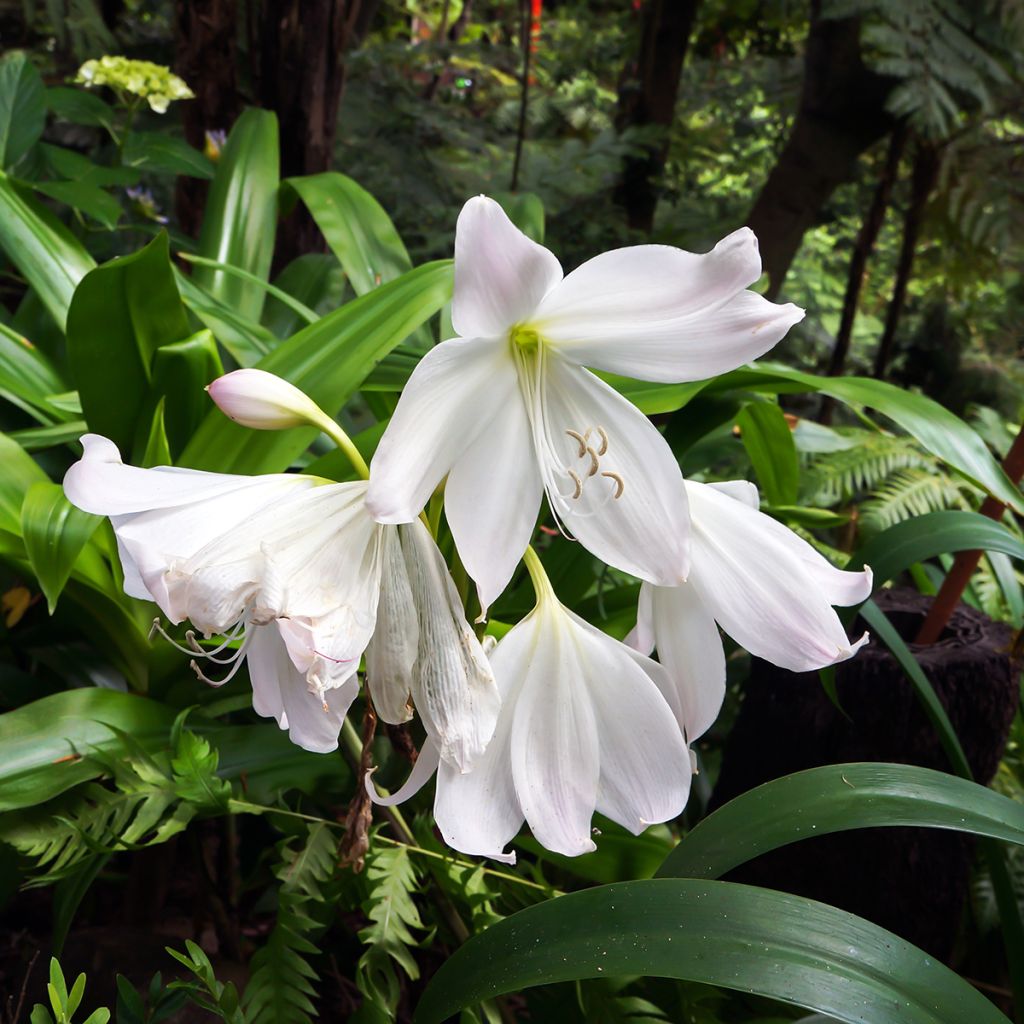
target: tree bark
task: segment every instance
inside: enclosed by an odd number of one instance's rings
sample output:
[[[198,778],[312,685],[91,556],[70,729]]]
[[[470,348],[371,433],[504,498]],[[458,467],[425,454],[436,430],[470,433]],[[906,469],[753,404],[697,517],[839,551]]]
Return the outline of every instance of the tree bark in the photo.
[[[921,145],[918,149],[914,163],[911,180],[911,195],[904,218],[903,235],[892,296],[887,311],[883,332],[876,355],[873,371],[875,378],[883,379],[893,350],[896,333],[905,302],[907,287],[911,275],[921,224],[928,199],[935,184],[939,168],[939,154],[934,147]]]
[[[228,131],[241,112],[242,103],[238,90],[236,63],[236,30],[238,13],[236,0],[175,0],[176,71],[195,92],[195,100],[179,104],[185,137],[190,144],[202,150],[206,131],[221,130]],[[198,235],[208,190],[208,181],[181,176],[177,181],[175,198],[178,221],[184,231],[193,236]]]
[[[776,297],[805,232],[815,223],[821,209],[838,186],[852,177],[858,157],[893,128],[893,120],[884,107],[893,81],[868,70],[861,57],[859,19],[824,20],[820,15],[820,0],[814,0],[806,49],[803,88],[793,128],[779,158],[746,221],[758,237],[764,268],[769,277],[768,298]]]
[[[840,324],[827,371],[829,375],[838,375],[842,373],[848,353],[861,290],[863,285],[867,263],[872,253],[889,204],[893,187],[898,174],[899,164],[904,148],[907,135],[906,125],[899,125],[892,133],[885,162],[867,214],[857,238],[850,264]]]
[[[339,109],[346,73],[346,57],[358,26],[365,23],[364,0],[264,0],[258,92],[260,104],[275,111],[279,117],[282,177],[320,173],[331,166]],[[324,242],[313,220],[301,206],[280,224],[274,262],[280,267],[302,253],[320,250]]]
[[[659,192],[658,180],[663,173],[668,151],[670,127],[673,121],[682,68],[700,0],[648,0],[643,10],[640,48],[636,59],[624,75],[619,93],[616,126],[619,132],[634,127],[654,127],[662,129],[659,139],[642,153],[624,158],[621,179],[615,193],[616,202],[624,209],[629,227],[650,233]]]

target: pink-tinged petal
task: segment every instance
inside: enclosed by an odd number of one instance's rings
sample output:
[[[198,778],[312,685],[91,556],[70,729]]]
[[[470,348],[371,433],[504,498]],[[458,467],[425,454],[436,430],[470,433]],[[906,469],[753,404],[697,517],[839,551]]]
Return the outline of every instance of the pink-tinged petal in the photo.
[[[597,804],[601,761],[598,727],[587,691],[589,665],[584,664],[564,609],[548,612],[541,606],[516,628],[533,633],[528,659],[516,669],[526,677],[515,700],[509,749],[516,795],[527,821],[537,840],[550,850],[572,857],[596,849],[591,836],[591,820]]]
[[[455,244],[455,278],[452,308],[452,324],[461,337],[487,337],[506,334],[513,326],[529,318],[540,301],[562,278],[562,267],[552,253],[529,238],[513,225],[498,203],[484,196],[476,196],[465,204],[458,219]]]
[[[423,357],[408,382],[372,460],[367,506],[377,522],[395,524],[414,520],[439,482],[477,438],[487,434],[498,412],[511,402],[520,402],[517,378],[507,339],[481,338],[461,338],[442,342]],[[488,476],[475,481],[480,489],[491,486]],[[493,437],[494,444],[502,444],[500,437]]]
[[[535,441],[553,511],[566,531],[609,565],[659,585],[674,585],[686,578],[689,565],[689,527],[686,492],[679,467],[666,441],[649,419],[613,389],[582,368],[548,354],[541,373],[540,412],[534,416]]]
[[[473,442],[452,468],[445,486],[445,506],[447,519],[462,561],[469,575],[477,584],[483,615],[508,584],[530,540],[537,518],[544,487],[537,465],[529,421],[524,404],[517,398],[498,410],[489,428]]]
[[[570,612],[575,631],[587,695],[595,717],[600,755],[600,780],[596,809],[636,835],[651,824],[668,820],[682,813],[688,798],[692,773],[689,753],[681,729],[672,710],[652,676],[661,675],[663,688],[671,686],[664,669],[652,661],[643,667],[630,650]]]
[[[280,728],[288,730],[290,739],[299,746],[314,752],[324,753],[336,750],[343,720],[358,691],[358,682],[353,678],[341,688],[326,691],[322,699],[310,691],[305,677],[295,669],[275,625],[249,627],[253,630],[247,649],[247,661],[253,688],[253,707],[259,715],[276,718]]]
[[[274,374],[255,368],[243,368],[221,376],[212,382],[206,389],[211,398],[224,414],[234,421],[252,429],[274,430],[323,422],[324,415],[316,404],[295,386]]]
[[[709,253],[701,256],[666,246],[637,246],[604,253],[582,265],[546,296],[531,321],[531,326],[568,359],[595,368],[647,380],[674,382],[703,379],[735,368],[771,349],[804,314],[795,306],[774,304],[745,289],[760,276],[760,259],[754,234],[744,227],[723,240]]]
[[[656,588],[644,583],[642,590],[648,590],[659,661],[668,673],[678,694],[681,715],[680,723],[685,732],[687,742],[691,743],[705,733],[718,716],[725,696],[726,680],[726,665],[724,651],[718,628],[710,611],[698,597],[693,585],[687,583],[674,588]]]
[[[708,486],[687,481],[691,505],[693,536],[691,585],[724,630],[752,654],[793,671],[810,671],[850,658],[865,640],[852,644],[831,604],[837,593],[845,598],[870,586],[868,573],[849,586],[844,578],[830,593],[835,576],[807,558],[798,537],[775,520]]]

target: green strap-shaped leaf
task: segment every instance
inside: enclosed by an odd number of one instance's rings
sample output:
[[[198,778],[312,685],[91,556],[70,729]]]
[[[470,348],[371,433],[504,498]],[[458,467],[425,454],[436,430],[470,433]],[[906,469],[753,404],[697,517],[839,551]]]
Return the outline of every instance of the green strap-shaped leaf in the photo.
[[[54,418],[63,419],[67,417],[48,402],[48,396],[66,390],[66,385],[48,357],[18,332],[0,322],[0,393],[26,411],[41,423],[50,424]]]
[[[716,878],[759,855],[803,839],[864,827],[899,826],[935,827],[996,838],[1024,846],[1024,806],[983,786],[945,773],[909,764],[856,763],[818,767],[775,779],[738,796],[702,820],[670,853],[656,874],[660,877]]]
[[[762,491],[769,504],[777,507],[796,504],[799,481],[799,461],[791,430],[779,406],[773,402],[757,401],[745,405],[737,417],[736,422],[740,429],[742,442],[752,464]]]
[[[53,613],[58,598],[70,575],[74,562],[101,522],[103,517],[88,514],[72,506],[65,496],[60,483],[40,482],[32,485],[26,494],[21,513],[22,534],[30,563],[47,601],[49,612]]]
[[[209,259],[239,267],[268,281],[275,241],[279,179],[279,147],[277,119],[272,112],[251,108],[246,110],[234,125],[218,161],[206,206],[199,242],[199,254]],[[195,280],[218,300],[250,320],[259,321],[265,297],[264,291],[250,283],[215,269],[196,267]]]
[[[0,168],[9,168],[21,158],[41,136],[45,125],[45,90],[39,73],[23,51],[11,51],[0,60]]]
[[[437,261],[418,268],[327,315],[285,341],[258,363],[259,368],[275,373],[295,384],[329,413],[335,413],[356,390],[377,363],[447,301],[451,294],[452,274],[450,261]],[[312,427],[267,433],[251,431],[232,422],[216,409],[212,409],[182,454],[180,464],[224,472],[255,473],[284,471],[316,436]]]
[[[855,552],[847,568],[856,569],[868,564],[873,569],[875,588],[893,579],[912,565],[944,553],[953,553],[966,550],[981,550],[999,552],[1018,559],[1024,559],[1024,543],[998,522],[974,512],[953,510],[929,513],[897,524],[877,535]]]
[[[980,487],[1019,512],[1024,513],[1024,500],[1019,489],[1008,478],[979,435],[959,417],[929,398],[871,378],[849,377],[820,377],[777,364],[759,363],[749,369],[738,370],[715,379],[705,389],[712,392],[739,388],[777,392],[821,392],[849,405],[872,408],[890,418],[931,452]]]
[[[423,994],[414,1018],[417,1024],[438,1024],[460,1009],[493,996],[551,982],[628,975],[671,977],[759,994],[828,1014],[840,1021],[877,1024],[1006,1024],[1006,1019],[992,1003],[952,971],[893,934],[852,915],[814,901],[782,893],[718,881],[683,879],[653,879],[608,885],[560,897],[516,913],[469,940],[443,963]]]
[[[38,483],[48,482],[48,477],[35,461],[11,438],[0,432],[0,529],[21,537],[21,511],[25,496],[31,487]]]
[[[172,456],[181,451],[209,411],[210,399],[204,388],[223,374],[224,370],[213,334],[208,330],[204,329],[182,340],[161,346],[155,353],[152,366],[154,394],[165,400],[164,415],[164,427]]]
[[[127,457],[137,445],[145,444],[145,436],[140,439],[140,418],[147,415],[141,434],[148,434],[149,414],[154,403],[149,394],[152,361],[158,347],[184,339],[192,332],[177,289],[170,260],[167,234],[163,232],[139,252],[110,262],[88,273],[76,290],[68,316],[68,350],[85,418],[91,429],[112,439]]]
[[[74,291],[79,282],[95,265],[93,259],[63,225],[48,211],[15,185],[8,176],[0,172],[0,246],[38,296],[44,306],[62,331],[65,327],[68,311]]]
[[[185,140],[164,133],[148,132],[132,132],[125,141],[122,159],[125,165],[153,172],[207,179],[214,178],[215,168],[211,161],[201,152],[190,145]]]

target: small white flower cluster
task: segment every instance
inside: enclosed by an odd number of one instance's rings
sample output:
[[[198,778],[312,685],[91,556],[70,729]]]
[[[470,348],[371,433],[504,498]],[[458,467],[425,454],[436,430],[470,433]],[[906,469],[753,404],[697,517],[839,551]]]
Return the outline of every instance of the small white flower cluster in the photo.
[[[171,72],[169,68],[148,61],[131,59],[121,56],[106,55],[99,58],[86,61],[79,69],[75,81],[88,87],[107,86],[121,93],[126,93],[146,99],[151,109],[158,113],[165,113],[171,101],[194,98],[194,94],[183,79]]]
[[[369,467],[332,421],[295,387],[258,370],[235,371],[210,385],[211,396],[234,421],[261,430],[311,423],[333,436],[368,480],[341,484],[293,474],[242,477],[165,467],[147,470],[124,466],[110,441],[87,434],[83,459],[69,470],[64,489],[77,507],[112,518],[129,595],[154,600],[173,624],[189,620],[205,635],[229,637],[212,651],[187,634],[192,653],[235,670],[247,659],[257,713],[274,717],[296,742],[312,750],[332,750],[358,687],[357,669],[364,656],[368,690],[383,720],[401,723],[418,710],[428,736],[407,785],[383,802],[405,800],[436,773],[435,818],[448,844],[462,852],[512,860],[505,848],[526,821],[545,847],[570,856],[593,850],[591,819],[596,810],[635,833],[682,812],[692,776],[690,745],[715,721],[725,693],[725,660],[719,626],[755,655],[799,672],[849,659],[867,638],[851,643],[832,605],[856,605],[871,593],[871,573],[839,571],[793,532],[758,510],[757,489],[744,481],[709,485],[685,480],[664,437],[640,411],[585,367],[661,382],[701,380],[736,368],[769,350],[804,313],[748,290],[762,273],[756,240],[748,228],[736,231],[703,256],[656,244],[605,252],[564,277],[556,257],[516,229],[496,203],[481,196],[467,202],[457,224],[452,321],[458,336],[434,347],[413,372]],[[559,527],[607,563],[642,580],[636,629],[621,644],[560,604],[530,543],[544,495]],[[524,559],[537,595],[537,606],[485,656],[421,510],[443,480],[447,521],[462,563],[476,584],[484,614]]]

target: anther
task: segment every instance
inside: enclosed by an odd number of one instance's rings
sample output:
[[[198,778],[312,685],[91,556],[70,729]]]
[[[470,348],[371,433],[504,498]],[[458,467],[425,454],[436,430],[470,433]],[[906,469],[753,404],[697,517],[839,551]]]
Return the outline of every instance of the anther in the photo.
[[[616,484],[616,491],[614,495],[614,499],[618,499],[622,496],[624,489],[624,480],[620,475],[614,472],[607,471],[601,473],[602,476],[610,479]]]
[[[607,434],[602,426],[597,426],[596,430],[601,440],[601,444],[597,454],[601,456],[605,455],[608,449],[609,441]]]
[[[587,437],[572,429],[566,430],[566,434],[575,440],[579,446],[578,457],[582,458],[586,454],[587,448]]]
[[[574,493],[571,495],[572,499],[579,499],[582,493],[582,481],[578,474],[572,469],[567,470],[568,474],[573,480],[575,487]]]
[[[588,478],[593,476],[598,472],[599,466],[599,459],[598,454],[591,446],[587,445],[584,451],[589,454],[591,458],[591,465],[587,474]]]

